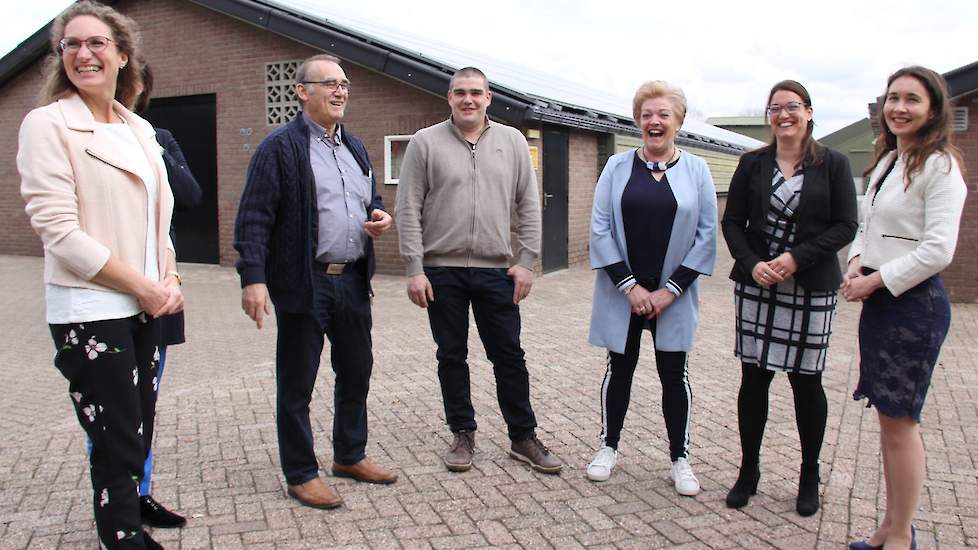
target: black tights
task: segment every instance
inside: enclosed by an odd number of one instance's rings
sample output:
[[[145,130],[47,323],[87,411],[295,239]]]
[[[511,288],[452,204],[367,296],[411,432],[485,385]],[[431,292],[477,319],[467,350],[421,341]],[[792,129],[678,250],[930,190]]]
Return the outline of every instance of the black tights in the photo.
[[[738,398],[738,418],[742,455],[742,469],[752,470],[758,467],[760,449],[768,413],[768,399],[769,387],[775,372],[754,365],[742,364],[742,380]],[[789,373],[788,377],[793,392],[796,421],[802,452],[802,468],[813,468],[817,465],[824,436],[827,416],[827,403],[822,383],[822,374]]]
[[[655,334],[655,320],[647,321],[640,317],[632,315],[624,354],[608,351],[608,365],[602,387],[601,401],[602,409],[602,444],[617,449],[630,399],[631,385],[639,356],[642,331],[646,328]],[[662,407],[670,448],[671,461],[688,457],[689,424],[692,394],[687,374],[687,353],[680,351],[663,351],[655,349],[655,361],[662,389]]]

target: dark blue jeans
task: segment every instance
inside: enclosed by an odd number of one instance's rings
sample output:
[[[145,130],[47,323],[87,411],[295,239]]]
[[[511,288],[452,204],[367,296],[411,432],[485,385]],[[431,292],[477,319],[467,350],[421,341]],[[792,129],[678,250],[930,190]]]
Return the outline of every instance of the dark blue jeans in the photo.
[[[331,363],[335,375],[334,390],[333,444],[334,462],[345,465],[355,464],[364,458],[367,438],[367,419],[366,402],[373,362],[371,334],[372,320],[366,278],[363,273],[365,262],[360,262],[340,275],[314,274],[314,310],[302,313],[276,312],[278,326],[276,360],[277,396],[277,424],[281,465],[287,482],[292,485],[301,484],[318,476],[319,466],[315,453],[309,414],[309,406],[318,372],[325,337],[329,338]]]
[[[535,416],[530,403],[528,374],[520,341],[521,323],[519,309],[513,302],[514,283],[503,268],[425,267],[425,273],[433,288],[435,299],[427,307],[432,334],[437,347],[438,373],[445,409],[446,421],[452,432],[474,431],[477,427],[471,396],[469,369],[467,362],[469,315],[469,308],[471,304],[477,328],[495,375],[498,403],[507,426],[510,439],[519,440],[533,435],[536,425]]]

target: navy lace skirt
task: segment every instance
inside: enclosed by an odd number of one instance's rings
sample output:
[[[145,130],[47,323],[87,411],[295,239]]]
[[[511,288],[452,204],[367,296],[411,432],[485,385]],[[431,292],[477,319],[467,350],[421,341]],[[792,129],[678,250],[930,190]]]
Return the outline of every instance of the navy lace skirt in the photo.
[[[950,327],[950,306],[946,292],[939,276],[935,275],[896,298],[885,288],[879,289],[864,302],[859,324],[860,378],[853,395],[854,400],[868,398],[868,406],[875,406],[880,413],[892,417],[911,417],[918,423],[942,344]]]

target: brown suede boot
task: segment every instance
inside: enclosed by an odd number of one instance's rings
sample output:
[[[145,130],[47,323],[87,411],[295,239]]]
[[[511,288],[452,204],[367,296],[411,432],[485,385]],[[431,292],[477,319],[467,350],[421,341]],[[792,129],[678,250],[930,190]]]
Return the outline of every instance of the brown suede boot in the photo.
[[[452,443],[443,458],[444,463],[449,471],[458,472],[468,471],[472,466],[475,445],[474,432],[456,432]]]

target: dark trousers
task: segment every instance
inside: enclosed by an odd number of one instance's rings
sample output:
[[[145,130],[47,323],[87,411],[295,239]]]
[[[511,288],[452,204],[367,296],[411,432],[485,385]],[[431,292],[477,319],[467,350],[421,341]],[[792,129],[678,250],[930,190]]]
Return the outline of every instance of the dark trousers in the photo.
[[[287,482],[292,485],[301,484],[318,476],[319,466],[315,453],[309,413],[309,406],[318,372],[325,334],[330,343],[330,359],[335,376],[334,389],[333,444],[334,462],[345,465],[355,464],[364,458],[367,439],[367,419],[366,402],[373,362],[371,334],[372,320],[366,278],[363,273],[365,262],[360,261],[340,275],[328,275],[320,271],[314,275],[314,311],[303,313],[276,312],[278,327],[276,359],[277,397],[277,424],[281,465]]]
[[[602,416],[602,440],[604,445],[617,449],[624,420],[629,405],[632,381],[639,356],[642,330],[648,328],[655,335],[655,320],[647,321],[640,316],[632,315],[628,331],[624,355],[609,350],[607,367],[601,394]],[[687,374],[687,354],[683,352],[669,352],[656,349],[655,354],[657,371],[662,389],[662,408],[670,445],[670,456],[672,461],[688,456],[689,424],[692,394]]]
[[[738,397],[738,422],[742,451],[742,468],[751,471],[758,467],[760,450],[768,414],[769,402],[769,387],[775,372],[750,364],[742,364],[742,381]],[[802,452],[802,468],[813,469],[817,467],[825,431],[827,415],[827,402],[822,383],[822,372],[811,374],[788,372],[788,378],[793,392],[796,421]]]
[[[152,440],[155,414],[158,357],[157,348],[160,339],[159,322],[141,314],[130,318],[78,323],[49,325],[56,348],[55,365],[69,383],[69,395],[79,422],[91,441],[90,468],[93,491],[93,507],[99,539],[106,548],[144,548],[137,487],[142,476],[146,452]]]
[[[514,284],[506,269],[486,268],[426,267],[425,272],[433,288],[435,299],[427,307],[432,334],[437,347],[438,374],[445,408],[446,421],[452,432],[466,432],[478,429],[472,404],[467,349],[470,303],[479,334],[494,372],[499,406],[507,426],[510,439],[515,441],[534,435],[536,421],[529,397],[529,380],[520,339],[521,326],[519,308],[513,301]]]

